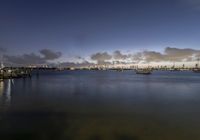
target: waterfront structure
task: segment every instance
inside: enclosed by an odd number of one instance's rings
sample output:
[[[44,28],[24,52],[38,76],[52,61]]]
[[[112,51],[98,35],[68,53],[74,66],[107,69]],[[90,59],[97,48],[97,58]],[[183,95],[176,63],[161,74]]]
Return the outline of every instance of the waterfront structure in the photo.
[[[26,68],[12,68],[4,67],[6,68],[1,68],[0,71],[0,78],[1,80],[4,79],[20,78],[32,77],[31,76],[31,71],[33,70]]]

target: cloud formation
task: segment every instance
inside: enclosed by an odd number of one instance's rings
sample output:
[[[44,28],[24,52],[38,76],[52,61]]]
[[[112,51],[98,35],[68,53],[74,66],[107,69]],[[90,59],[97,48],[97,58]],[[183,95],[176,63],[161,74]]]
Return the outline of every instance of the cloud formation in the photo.
[[[77,62],[63,62],[59,64],[62,67],[83,67],[94,66],[94,65],[98,64],[98,65],[102,65],[123,64],[133,64],[140,63],[161,62],[177,62],[196,61],[198,57],[199,59],[200,57],[200,50],[195,49],[185,48],[184,49],[178,48],[166,47],[163,52],[163,53],[156,51],[151,51],[147,50],[135,53],[130,53],[126,54],[121,52],[122,51],[117,50],[110,54],[107,52],[98,52],[91,55],[90,60],[84,58],[79,56],[75,58],[80,61]],[[52,61],[57,59],[61,57],[62,54],[59,52],[55,52],[51,50],[47,49],[42,49],[38,54],[34,53],[20,55],[18,56],[8,55],[4,55],[5,60],[8,60],[5,62],[8,62],[13,65],[20,65],[43,64],[54,64],[54,66],[58,66],[57,64]],[[96,61],[96,64],[91,61],[91,60]]]
[[[145,61],[148,62],[153,62],[151,61],[158,62],[162,61],[166,58],[163,58],[166,56],[160,53],[161,52],[151,51],[144,51],[142,54],[144,58]]]
[[[2,47],[0,47],[0,53],[4,53],[8,50]]]
[[[101,65],[108,64],[110,63],[107,61],[112,59],[112,56],[106,52],[100,53],[102,52],[98,52],[98,53],[92,55],[91,58],[93,60],[97,61],[97,64],[101,64],[99,65],[103,64]]]
[[[21,66],[33,64],[35,65],[42,64],[47,64],[49,60],[50,61],[55,60],[61,57],[61,53],[59,52],[53,52],[52,50],[46,49],[42,49],[44,50],[39,51],[39,54],[32,53],[28,54],[18,55],[19,56],[9,55],[4,55],[4,59],[5,58],[7,63],[9,63],[13,65],[19,65]]]
[[[183,49],[177,48],[167,47],[166,49],[165,47],[164,53],[157,52],[153,51],[146,51],[142,52],[142,56],[145,61],[150,62],[161,62],[165,61],[172,62],[191,61],[194,59],[196,59],[199,55],[200,57],[200,50],[196,50],[187,48]]]
[[[91,59],[94,60],[96,60],[98,62],[104,62],[107,60],[111,60],[111,58],[113,58],[112,61],[116,64],[123,64],[127,62],[131,62],[129,61],[130,59],[132,63],[136,63],[155,62],[174,62],[191,61],[196,60],[199,56],[200,58],[200,50],[198,50],[187,48],[182,49],[178,48],[166,47],[163,53],[155,51],[150,51],[146,50],[141,52],[139,52],[132,54],[124,54],[118,50],[116,51],[111,55],[105,52],[103,53],[99,53],[101,52],[92,55]]]
[[[124,60],[129,57],[127,56],[129,55],[123,54],[118,50],[113,53],[113,58],[116,60]]]
[[[8,62],[15,65],[23,65],[38,64],[42,64],[46,63],[46,60],[42,57],[33,53],[29,53],[31,54],[25,54],[17,56],[7,55],[4,56],[4,57],[7,61]]]
[[[52,50],[46,49],[42,49],[44,50],[40,50],[40,55],[41,53],[44,57],[44,59],[49,60],[54,60],[59,58],[63,55],[62,54],[61,52],[53,52]]]
[[[77,67],[75,68],[84,67],[88,67],[96,65],[93,63],[91,63],[87,61],[82,61],[84,62],[76,62],[78,63],[72,62],[63,62],[58,65],[61,67],[68,67],[66,68],[73,67]]]
[[[166,60],[171,61],[181,61],[186,60],[184,61],[189,61],[194,57],[198,57],[196,56],[200,54],[200,50],[189,49],[189,48],[184,49],[174,48],[168,47],[165,49],[166,59]]]

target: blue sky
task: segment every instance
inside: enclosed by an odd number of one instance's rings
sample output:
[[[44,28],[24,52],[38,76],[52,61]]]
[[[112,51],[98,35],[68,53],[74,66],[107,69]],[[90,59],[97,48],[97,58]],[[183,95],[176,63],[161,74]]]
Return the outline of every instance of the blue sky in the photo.
[[[200,45],[200,32],[199,28],[200,22],[200,2],[197,0],[118,0],[50,0],[17,0],[0,0],[0,47],[7,48],[9,53],[21,55],[20,54],[36,52],[42,49],[49,49],[62,52],[62,60],[72,60],[73,57],[78,56],[87,57],[94,53],[107,51],[110,52],[117,50],[124,52],[133,52],[146,50],[150,50],[162,52],[166,47],[187,48],[198,49]]]

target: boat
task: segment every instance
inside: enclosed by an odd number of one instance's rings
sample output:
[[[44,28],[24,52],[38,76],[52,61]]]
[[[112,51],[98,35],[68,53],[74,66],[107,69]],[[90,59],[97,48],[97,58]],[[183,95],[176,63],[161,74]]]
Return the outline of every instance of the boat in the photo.
[[[139,74],[148,75],[152,74],[152,70],[150,69],[137,69],[135,70],[136,74]]]
[[[192,71],[196,73],[200,73],[200,69],[199,66],[200,62],[200,58],[198,58],[197,61],[198,61],[196,65],[196,66]]]
[[[178,68],[173,68],[169,69],[169,71],[173,72],[182,71]]]
[[[200,68],[197,68],[193,69],[193,72],[198,73],[200,73]]]
[[[121,68],[119,69],[118,69],[115,71],[121,72],[125,71]]]

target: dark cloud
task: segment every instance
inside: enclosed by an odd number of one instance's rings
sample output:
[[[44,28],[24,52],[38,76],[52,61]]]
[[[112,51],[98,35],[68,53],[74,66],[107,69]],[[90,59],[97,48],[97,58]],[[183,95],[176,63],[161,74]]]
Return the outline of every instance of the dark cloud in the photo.
[[[112,59],[112,56],[106,52],[100,53],[101,52],[94,54],[91,56],[91,59],[97,61],[98,64],[104,64],[102,65],[106,64],[108,64],[111,63],[107,61]]]
[[[132,54],[123,54],[119,51],[118,50],[114,52],[112,56],[105,52],[103,53],[99,53],[93,54],[91,58],[92,60],[96,60],[98,63],[99,64],[105,64],[105,62],[111,62],[106,60],[111,60],[112,57],[114,59],[112,63],[117,64],[124,64],[131,61],[133,63],[137,63],[156,62],[176,62],[187,61],[191,61],[196,60],[199,56],[200,58],[200,50],[191,49],[187,48],[183,49],[178,48],[166,47],[163,53],[155,51],[150,51],[146,50],[141,52],[139,52]]]
[[[74,57],[78,60],[82,61],[82,62],[86,61],[85,58],[84,58],[80,56],[78,56]]]
[[[124,60],[129,57],[127,56],[129,55],[123,54],[118,50],[113,53],[113,58],[116,60]]]
[[[75,58],[80,60],[85,59],[80,56],[76,56]]]
[[[46,49],[42,49],[44,50],[40,50],[40,52],[44,57],[44,59],[49,60],[54,60],[60,58],[62,54],[61,52],[53,52],[52,50]]]
[[[38,64],[42,64],[46,63],[46,60],[40,56],[33,53],[29,54],[22,54],[24,55],[15,56],[5,55],[4,57],[6,60],[8,62],[15,65],[17,64],[22,65]]]
[[[200,50],[191,49],[187,48],[183,49],[178,48],[166,47],[164,51],[164,53],[162,53],[155,51],[148,51],[148,50],[140,52],[135,53],[130,55],[131,54],[126,55],[126,60],[131,58],[131,60],[133,63],[154,62],[176,62],[187,61],[191,61],[195,60],[200,57]]]
[[[180,61],[187,60],[191,60],[191,58],[199,54],[200,54],[200,51],[199,50],[189,49],[190,48],[183,49],[175,48],[167,47],[165,50],[165,59],[169,61]]]
[[[197,57],[200,56],[200,50],[196,50],[187,48],[183,49],[178,48],[166,47],[164,53],[162,53],[154,51],[145,51],[137,53],[133,55],[133,60],[138,61],[154,62],[171,61],[176,62],[187,61],[191,61]]]
[[[59,52],[54,52],[48,49],[44,49],[40,51],[39,54],[32,53],[28,54],[18,55],[19,56],[8,55],[4,55],[4,58],[6,62],[11,64],[14,65],[28,65],[32,64],[36,65],[41,64],[46,64],[49,62],[47,61],[55,60],[61,57],[61,53]]]
[[[164,60],[165,58],[165,56],[159,52],[151,51],[145,51],[143,52],[141,57],[143,57],[145,61],[150,62],[154,61],[155,62],[159,62]]]
[[[119,51],[115,51],[112,55],[106,52],[99,52],[92,55],[91,56],[91,60],[92,60],[96,61],[98,65],[102,65],[121,64],[130,64],[152,62],[175,62],[190,61],[194,61],[200,58],[200,50],[197,50],[188,48],[182,49],[178,48],[166,47],[163,53],[162,53],[155,51],[148,51],[148,50],[131,54],[124,54]],[[8,55],[4,55],[4,59],[11,64],[27,65],[34,64],[50,64],[50,62],[55,62],[51,60],[55,60],[61,57],[61,53],[59,52],[54,52],[50,50],[46,49],[42,49],[38,54],[33,53],[16,56]],[[64,62],[59,64],[60,66],[65,67],[84,67],[93,66],[96,64],[87,61],[85,58],[78,56],[77,55],[76,59],[81,60],[77,63],[73,62]]]
[[[2,47],[0,47],[0,53],[4,53],[7,52],[7,49]]]

